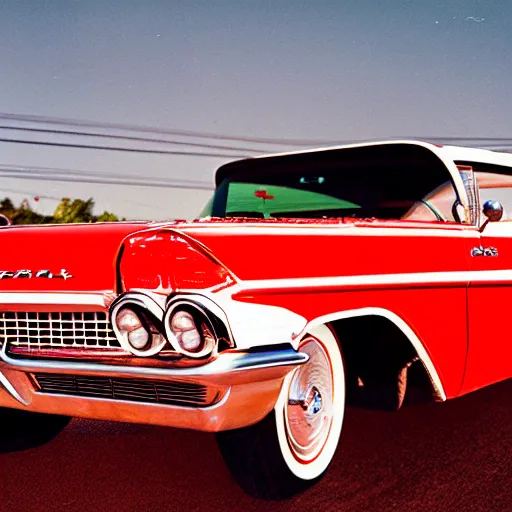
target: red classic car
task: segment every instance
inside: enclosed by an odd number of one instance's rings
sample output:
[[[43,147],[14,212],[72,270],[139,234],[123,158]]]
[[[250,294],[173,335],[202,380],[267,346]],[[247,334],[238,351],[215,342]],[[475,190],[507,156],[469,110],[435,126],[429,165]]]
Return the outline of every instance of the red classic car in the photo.
[[[10,450],[25,439],[55,435],[74,416],[165,425],[216,432],[220,451],[237,480],[247,492],[267,498],[284,498],[304,489],[322,477],[337,449],[346,403],[392,410],[419,398],[444,401],[512,376],[512,345],[509,341],[508,301],[512,285],[512,227],[504,211],[512,201],[512,155],[493,151],[433,145],[414,141],[395,141],[364,144],[253,158],[230,163],[217,170],[215,194],[199,220],[158,223],[1,227],[0,304],[0,450]]]

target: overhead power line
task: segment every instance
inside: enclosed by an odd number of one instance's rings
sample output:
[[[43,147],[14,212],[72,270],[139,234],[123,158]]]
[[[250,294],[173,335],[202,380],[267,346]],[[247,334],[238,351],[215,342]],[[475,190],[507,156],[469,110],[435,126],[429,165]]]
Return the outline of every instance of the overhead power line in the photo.
[[[4,125],[0,125],[0,130],[18,131],[56,135],[76,136],[102,138],[138,142],[166,144],[211,149],[235,151],[240,151],[256,153],[262,153],[262,149],[257,149],[244,147],[203,143],[192,142],[153,138],[100,133],[88,131],[57,129],[38,128]]]
[[[83,149],[89,149],[107,151],[127,152],[132,153],[163,155],[190,156],[198,157],[221,158],[246,158],[248,155],[241,154],[219,153],[182,151],[155,149],[133,148],[129,148],[117,146],[106,146],[87,144],[68,143],[45,141],[38,141],[22,139],[4,138],[0,138],[0,142],[19,144],[37,145],[41,146],[74,148]]]
[[[196,190],[214,190],[214,185],[205,181],[181,179],[140,178],[130,175],[124,174],[89,172],[91,171],[53,170],[48,168],[26,167],[26,168],[15,166],[0,165],[0,177],[30,180],[67,182],[76,183],[89,183],[96,184],[157,187],[162,188],[187,189]]]
[[[45,181],[53,181],[79,183],[85,183],[115,185],[146,187],[172,188],[177,189],[208,190],[213,190],[213,185],[207,185],[179,182],[173,183],[164,181],[162,182],[145,180],[135,181],[128,181],[124,179],[107,178],[103,179],[93,177],[65,176],[51,176],[40,174],[24,174],[4,172],[0,172],[0,177]]]
[[[176,183],[196,185],[213,186],[213,182],[204,180],[180,178],[176,178],[142,177],[127,173],[97,172],[86,170],[81,170],[62,168],[31,166],[24,166],[5,164],[0,164],[0,172],[27,174],[39,174],[53,176],[70,176],[104,178],[120,179],[130,181],[138,180],[145,182],[155,180],[161,183]]]
[[[26,195],[36,197],[42,199],[47,199],[60,201],[63,197],[54,196],[28,191],[24,189],[22,190],[18,189],[8,188],[1,186],[0,189],[0,196],[2,196],[4,192],[15,193],[15,194]]]
[[[198,139],[206,139],[221,140],[285,146],[311,146],[329,144],[340,144],[340,140],[331,140],[283,138],[255,137],[234,135],[219,133],[185,130],[148,127],[129,124],[104,122],[102,123],[83,120],[30,115],[0,113],[0,119],[12,121],[43,124],[48,125],[71,126],[79,126],[84,128],[105,129],[161,135],[170,135],[184,137],[190,137]]]
[[[285,146],[317,146],[349,144],[363,142],[363,139],[305,139],[256,137],[233,135],[229,134],[186,130],[148,127],[122,123],[96,122],[84,120],[21,114],[0,113],[0,120],[25,123],[87,128],[95,130],[109,130],[144,133],[158,136],[169,135],[187,138],[221,140]],[[444,137],[436,136],[414,136],[408,135],[388,137],[392,139],[411,139],[426,140],[446,143],[455,141],[466,142],[481,142],[512,143],[512,138],[502,137],[448,136]],[[265,152],[265,150],[245,147],[227,146],[193,142],[201,147],[252,152]],[[94,136],[108,136],[104,134],[95,134],[64,129],[53,132],[64,134],[68,131],[70,136],[76,131],[79,135]],[[145,137],[133,137],[118,135],[111,135],[112,138],[137,141],[146,141]],[[159,139],[147,140],[149,141],[167,143],[179,143],[177,141],[172,141]],[[33,127],[27,127],[27,131],[37,131]],[[2,126],[2,128],[17,129],[21,127],[12,127]],[[190,145],[185,141],[178,141],[180,143]],[[48,134],[52,131],[48,129]]]
[[[339,145],[365,142],[361,140],[292,139],[282,138],[254,137],[240,136],[218,133],[173,129],[157,128],[118,123],[101,123],[84,120],[4,113],[0,113],[0,120],[13,122],[81,128],[82,130],[64,128],[54,129],[29,126],[0,125],[0,129],[69,136],[95,137],[146,143],[168,144],[224,151],[241,151],[247,153],[260,153],[269,152],[268,150],[213,143],[160,138],[169,135],[185,138],[220,140],[284,146],[298,146],[302,147]],[[88,144],[78,144],[48,141],[31,141],[14,138],[1,138],[0,142],[86,149],[118,151],[135,153],[158,154],[215,158],[245,158],[246,154],[219,153],[119,147]],[[419,137],[410,135],[405,137],[391,137],[390,140],[403,139],[416,139],[444,144],[456,142],[471,146],[509,151],[512,146],[512,138],[500,137],[456,137],[452,136],[442,137]],[[99,133],[95,131],[87,131],[82,128],[144,133],[154,137]]]

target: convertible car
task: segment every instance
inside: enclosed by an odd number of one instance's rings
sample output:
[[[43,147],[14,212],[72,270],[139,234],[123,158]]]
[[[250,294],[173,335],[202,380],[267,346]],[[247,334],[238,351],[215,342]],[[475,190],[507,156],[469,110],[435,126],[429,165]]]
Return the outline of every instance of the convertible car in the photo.
[[[313,150],[246,159],[224,165],[216,172],[216,191],[198,220],[158,223],[138,222],[48,226],[0,227],[0,451],[12,450],[28,439],[55,436],[72,416],[163,425],[215,432],[221,452],[234,477],[247,492],[265,498],[282,499],[302,491],[322,477],[336,452],[346,405],[395,410],[417,400],[446,401],[512,376],[512,359],[508,303],[512,290],[512,226],[506,211],[512,203],[512,155],[486,150],[435,145],[416,141],[390,141]]]

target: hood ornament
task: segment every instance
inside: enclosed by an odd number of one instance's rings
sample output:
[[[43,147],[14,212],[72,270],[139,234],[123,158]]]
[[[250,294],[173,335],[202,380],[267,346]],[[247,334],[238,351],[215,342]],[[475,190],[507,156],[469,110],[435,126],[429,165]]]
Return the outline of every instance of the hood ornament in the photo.
[[[61,269],[60,273],[56,274],[52,273],[51,271],[46,269],[34,271],[26,269],[16,270],[18,271],[2,270],[0,272],[0,280],[7,279],[27,279],[34,278],[57,279],[62,279],[66,280],[74,277],[69,272],[65,269]]]

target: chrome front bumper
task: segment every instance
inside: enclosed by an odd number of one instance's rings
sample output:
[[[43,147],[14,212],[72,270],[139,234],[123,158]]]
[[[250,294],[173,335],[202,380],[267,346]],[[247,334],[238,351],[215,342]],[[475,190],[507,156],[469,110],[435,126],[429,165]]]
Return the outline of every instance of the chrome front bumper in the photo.
[[[308,356],[293,349],[291,345],[263,347],[255,351],[228,350],[222,353],[214,360],[202,366],[191,368],[172,368],[132,367],[76,362],[27,360],[10,358],[3,350],[0,356],[0,406],[16,408],[31,411],[99,419],[154,424],[208,431],[218,431],[244,427],[262,420],[273,408],[278,397],[285,376],[294,368],[307,362]],[[108,398],[42,392],[37,385],[33,374],[43,374],[135,379],[142,381],[203,385],[214,399],[212,403],[201,407],[174,405]]]

